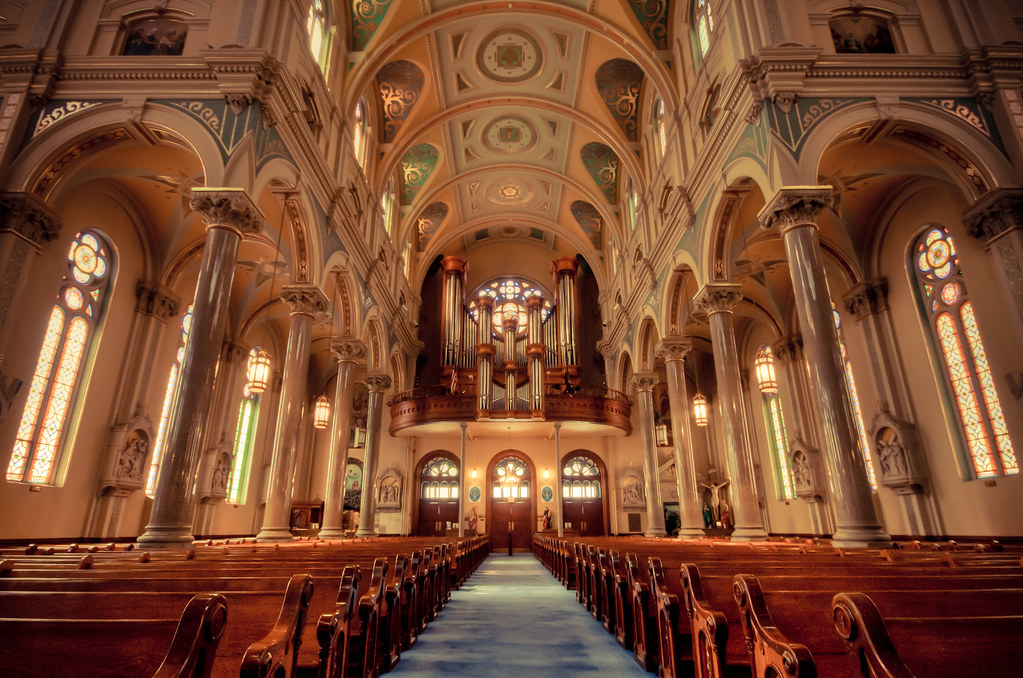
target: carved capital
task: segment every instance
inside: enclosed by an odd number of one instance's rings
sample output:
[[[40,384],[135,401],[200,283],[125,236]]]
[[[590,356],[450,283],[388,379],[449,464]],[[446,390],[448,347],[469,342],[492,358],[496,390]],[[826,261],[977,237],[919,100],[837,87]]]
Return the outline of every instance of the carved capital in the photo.
[[[225,100],[235,115],[241,115],[242,111],[253,102],[251,95],[243,93],[233,92],[235,93],[228,93],[224,95]]]
[[[575,257],[561,257],[554,260],[552,264],[552,269],[555,276],[556,277],[567,275],[574,278],[578,268],[578,262]]]
[[[758,219],[763,228],[768,229],[778,226],[782,232],[796,226],[804,224],[815,224],[818,214],[824,209],[831,208],[834,200],[834,189],[830,186],[795,186],[781,189],[759,214]]]
[[[242,188],[196,188],[192,190],[191,209],[201,213],[208,227],[230,228],[242,235],[254,235],[262,232],[264,228],[264,217]]]
[[[136,311],[142,314],[154,316],[164,321],[175,316],[179,311],[180,300],[168,290],[156,285],[150,285],[140,280],[136,285]]]
[[[1023,225],[1023,189],[1002,188],[992,191],[985,195],[972,207],[964,213],[963,220],[970,236],[984,241],[988,241],[1012,229]]]
[[[682,361],[687,354],[692,350],[692,341],[676,337],[666,337],[659,342],[656,348],[656,356],[663,359],[666,363],[673,361]]]
[[[796,334],[781,338],[771,347],[776,359],[783,364],[801,359],[803,355],[803,341],[801,335]]]
[[[693,299],[693,309],[708,315],[715,313],[729,312],[742,300],[741,286],[733,283],[707,283]]]
[[[329,307],[327,298],[317,286],[310,284],[283,285],[280,298],[291,307],[292,314],[304,314],[316,317],[322,317],[326,315]]]
[[[339,362],[356,362],[365,355],[365,345],[360,341],[352,339],[335,340],[331,345],[330,350],[337,358]]]
[[[13,232],[38,247],[56,238],[60,228],[60,219],[43,203],[36,198],[26,193],[7,192],[0,195],[0,232]]]
[[[367,375],[365,378],[365,382],[370,393],[381,393],[387,389],[391,384],[391,378],[385,374],[379,374],[375,375]]]
[[[631,384],[638,392],[649,392],[653,390],[654,386],[658,383],[659,379],[656,373],[650,372],[649,373],[642,372],[633,374]]]
[[[249,353],[249,347],[237,342],[229,341],[224,344],[222,352],[223,360],[228,363],[240,363],[246,359]]]
[[[882,277],[872,281],[862,282],[855,285],[843,296],[843,301],[847,310],[861,320],[870,315],[875,315],[884,311],[888,310],[888,284],[886,278]]]

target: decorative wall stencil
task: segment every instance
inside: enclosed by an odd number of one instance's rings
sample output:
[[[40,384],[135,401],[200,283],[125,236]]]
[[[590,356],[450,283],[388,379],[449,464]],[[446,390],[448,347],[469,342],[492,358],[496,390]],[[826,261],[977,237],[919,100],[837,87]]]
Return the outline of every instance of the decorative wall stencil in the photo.
[[[641,90],[644,72],[636,63],[625,59],[612,59],[598,67],[595,74],[596,87],[604,102],[629,141],[638,141],[637,121],[638,117],[638,97]]]
[[[254,139],[257,172],[271,159],[277,156],[293,163],[293,159],[274,127],[264,127],[261,105],[258,101],[244,107],[238,115],[232,111],[224,99],[211,100],[157,100],[153,102],[167,105],[184,112],[204,125],[217,142],[222,154],[222,159],[226,162],[244,138],[251,133]]]
[[[491,80],[501,83],[518,83],[529,79],[539,73],[545,59],[539,41],[531,34],[520,28],[507,27],[493,31],[483,38],[476,52],[476,63],[482,73]]]
[[[100,100],[86,101],[76,101],[60,100],[47,103],[39,113],[37,123],[32,132],[33,137],[57,122],[89,108],[103,102]]]
[[[945,98],[926,97],[922,98],[907,98],[903,101],[913,101],[939,110],[955,117],[974,128],[995,142],[1004,150],[997,127],[990,112],[975,99],[971,98]]]
[[[896,52],[887,20],[878,17],[856,14],[837,17],[830,20],[829,25],[836,53],[892,53]]]
[[[767,169],[768,140],[768,125],[760,124],[755,125],[749,124],[739,139],[725,163],[726,166],[742,157],[752,159],[758,163],[762,168]]]
[[[363,51],[384,19],[392,3],[392,0],[352,0],[351,46],[353,51]]]
[[[421,251],[425,248],[431,238],[435,233],[449,212],[449,206],[445,203],[440,201],[431,203],[424,208],[417,219],[417,249]]]
[[[379,71],[376,79],[381,98],[383,121],[381,136],[384,143],[392,142],[417,102],[425,81],[423,73],[414,63],[404,60],[398,60],[385,64]]]
[[[591,241],[595,249],[602,249],[602,219],[598,210],[591,203],[584,201],[574,201],[570,208],[574,217]]]
[[[609,203],[618,204],[618,190],[617,185],[619,158],[611,148],[599,142],[591,142],[582,147],[580,154],[583,164]]]
[[[439,150],[430,144],[419,144],[409,149],[401,160],[401,168],[404,186],[402,203],[407,205],[412,203],[416,195],[425,183],[436,166],[439,159]]]
[[[670,0],[629,0],[629,4],[638,20],[657,49],[664,50],[668,48],[668,41],[667,30]]]
[[[779,105],[772,102],[765,105],[768,121],[772,132],[792,153],[797,160],[803,144],[809,133],[827,117],[837,111],[859,102],[865,101],[865,98],[817,98],[808,97],[797,99],[786,113]]]
[[[131,25],[125,45],[122,51],[122,55],[181,55],[188,29],[187,25],[183,22],[162,18],[152,18],[141,20]]]
[[[532,149],[538,141],[538,134],[531,124],[524,119],[517,116],[502,116],[490,123],[482,133],[482,139],[483,145],[492,151],[510,154],[516,154]]]

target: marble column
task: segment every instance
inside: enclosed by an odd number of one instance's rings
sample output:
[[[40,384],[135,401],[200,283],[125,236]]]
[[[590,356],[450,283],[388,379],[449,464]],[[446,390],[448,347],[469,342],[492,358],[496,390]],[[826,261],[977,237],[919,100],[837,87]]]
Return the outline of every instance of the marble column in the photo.
[[[281,299],[291,307],[288,342],[284,364],[282,388],[277,414],[277,422],[271,457],[267,498],[262,527],[256,538],[263,542],[291,542],[290,521],[291,498],[302,418],[308,399],[307,380],[314,317],[326,314],[328,307],[327,299],[316,285],[305,283],[282,286]]]
[[[352,403],[354,388],[354,373],[360,360],[366,351],[362,342],[352,339],[335,341],[331,346],[331,350],[338,359],[338,368],[334,400],[335,404],[331,433],[325,493],[323,523],[318,537],[325,539],[340,538],[344,536],[343,524],[344,494],[352,416]]]
[[[26,379],[32,376],[32,365],[19,366],[18,377],[6,365],[6,356],[12,333],[22,325],[15,321],[19,313],[25,289],[31,277],[31,270],[44,244],[57,238],[60,228],[60,220],[39,200],[27,193],[2,193],[0,197],[0,291],[0,422],[6,417],[18,392]]]
[[[458,538],[464,538],[465,518],[466,514],[465,509],[466,481],[466,460],[467,422],[463,421],[459,423],[460,431],[459,475],[458,504]]]
[[[781,232],[792,281],[795,303],[824,439],[824,462],[836,523],[833,539],[836,546],[863,546],[890,543],[890,538],[878,518],[859,445],[850,398],[845,380],[844,363],[833,318],[832,304],[815,219],[821,210],[830,207],[833,201],[833,189],[828,186],[782,188],[762,211],[759,218],[765,229],[778,228]]]
[[[368,375],[365,380],[369,391],[368,399],[367,432],[364,455],[363,487],[360,503],[360,515],[359,526],[356,536],[362,538],[375,536],[376,476],[380,444],[383,392],[392,384],[389,375]]]
[[[691,341],[678,337],[667,337],[658,344],[657,353],[665,362],[672,429],[674,461],[680,512],[680,523],[679,538],[704,537],[701,496],[697,481],[689,415],[689,400],[685,381],[684,357],[692,348]]]
[[[733,323],[733,309],[742,298],[740,285],[728,283],[707,283],[693,301],[695,308],[707,314],[710,326],[713,349],[717,390],[716,399],[721,417],[726,463],[729,473],[729,495],[732,501],[731,511],[734,522],[733,540],[748,540],[767,538],[759,505],[754,474],[754,453],[746,433],[746,421],[749,417],[742,390],[740,370]]]
[[[492,407],[494,359],[496,352],[493,340],[492,314],[493,310],[493,300],[489,295],[483,294],[478,297],[477,304],[479,315],[478,331],[479,331],[478,341],[476,345],[478,378],[477,379],[477,408],[478,416],[488,417]]]
[[[562,471],[560,434],[562,422],[558,421],[553,423],[555,442],[555,452],[556,480],[554,491],[556,500],[555,505],[556,509],[557,533],[559,538],[564,538],[564,514],[563,509],[564,491],[562,481]]]
[[[185,547],[193,543],[192,518],[197,466],[206,437],[208,418],[219,356],[225,334],[231,290],[239,245],[243,235],[260,233],[264,222],[262,215],[242,189],[201,189],[192,190],[191,209],[201,212],[207,225],[207,235],[193,303],[192,326],[181,363],[179,382],[167,427],[164,458],[160,465],[150,523],[137,541],[149,547]]]
[[[643,465],[645,480],[647,523],[645,535],[649,537],[660,537],[666,535],[664,514],[661,499],[659,472],[654,426],[652,390],[658,381],[656,373],[635,373],[632,384],[636,391],[636,401],[639,417],[639,429],[644,453],[643,458]]]

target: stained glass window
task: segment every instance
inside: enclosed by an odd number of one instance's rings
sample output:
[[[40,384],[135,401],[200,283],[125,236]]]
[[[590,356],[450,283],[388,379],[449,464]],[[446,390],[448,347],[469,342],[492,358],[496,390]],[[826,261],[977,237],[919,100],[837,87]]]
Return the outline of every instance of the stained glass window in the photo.
[[[249,392],[247,384],[244,389],[240,407],[234,445],[232,466],[227,487],[227,501],[234,504],[244,504],[247,486],[247,473],[252,452],[258,414],[259,394]],[[255,347],[249,352],[249,362],[253,360],[259,348]]]
[[[326,32],[327,19],[323,0],[312,0],[309,9],[306,28],[308,36],[311,53],[322,68],[325,62]]]
[[[528,318],[525,302],[528,297],[537,296],[544,298],[544,303],[541,309],[541,320],[546,319],[551,312],[552,306],[548,295],[533,283],[521,278],[502,278],[484,285],[471,295],[472,301],[468,304],[469,312],[473,318],[478,320],[478,312],[475,299],[483,295],[490,296],[493,300],[492,326],[494,331],[499,337],[503,335],[503,321],[505,317],[518,316],[518,331],[524,331]]]
[[[357,161],[362,168],[365,169],[365,153],[367,138],[367,128],[368,124],[366,112],[366,106],[364,100],[360,100],[355,107],[355,122],[353,130],[353,152]]]
[[[150,496],[155,495],[157,477],[166,441],[166,437],[170,414],[177,388],[181,363],[184,356],[185,346],[191,329],[192,305],[189,305],[182,320],[181,336],[174,363],[172,364],[165,391],[165,395],[153,450],[153,454],[147,477],[145,493]]]
[[[790,455],[781,401],[776,388],[774,392],[761,392],[763,400],[769,445],[774,459],[779,492],[782,499],[787,500],[795,499],[794,484],[789,455]],[[772,349],[765,345],[758,352],[758,359],[765,361],[773,367],[774,361]]]
[[[445,457],[438,456],[428,461],[424,466],[421,475],[423,480],[421,488],[421,497],[429,499],[456,499],[458,495],[458,467],[453,461]]]
[[[509,456],[502,459],[495,465],[493,473],[493,498],[500,499],[529,498],[529,469],[523,461],[516,457]]]
[[[848,355],[841,323],[841,318],[836,306],[832,301],[834,323],[837,331],[844,366],[847,390],[851,402],[860,450],[864,460],[869,483],[872,489],[877,490],[877,481],[862,413],[854,376]]]
[[[87,230],[77,234],[69,247],[63,280],[49,318],[17,433],[6,476],[7,480],[44,484],[54,483],[65,437],[81,382],[84,363],[96,327],[100,319],[113,268],[111,248],[98,232]]]
[[[601,494],[600,471],[593,459],[583,455],[578,455],[565,462],[562,471],[563,479],[562,483],[563,489],[563,497],[568,498],[599,498]]]
[[[956,403],[959,421],[976,477],[981,478],[1019,473],[1019,468],[974,312],[961,271],[953,239],[944,227],[929,226],[918,236],[913,249],[911,262],[924,310],[940,350],[946,380]]]
[[[654,118],[653,123],[657,136],[659,147],[659,152],[663,155],[667,148],[667,136],[665,119],[666,113],[664,101],[659,98],[655,100],[654,108]]]
[[[714,20],[710,0],[695,0],[693,7],[693,25],[695,28],[701,57],[706,56],[714,29]]]

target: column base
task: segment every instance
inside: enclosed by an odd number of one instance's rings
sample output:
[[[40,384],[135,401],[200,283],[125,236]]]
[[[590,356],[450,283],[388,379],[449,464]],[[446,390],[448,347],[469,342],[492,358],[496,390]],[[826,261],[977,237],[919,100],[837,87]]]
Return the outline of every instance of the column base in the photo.
[[[699,528],[693,527],[689,528],[681,527],[677,535],[679,539],[687,539],[705,537],[706,534],[703,528]]]
[[[273,543],[290,542],[294,540],[293,536],[288,528],[263,528],[256,536],[257,542],[269,542]]]
[[[331,527],[321,529],[317,536],[321,539],[339,539],[344,538],[345,534],[344,529]]]
[[[663,537],[667,536],[666,530],[661,529],[655,529],[653,530],[649,530],[644,532],[644,536],[649,537]]]
[[[146,531],[137,538],[136,542],[151,548],[186,548],[191,547],[194,541],[194,537],[189,528],[175,527],[159,527],[150,525],[146,527]]]
[[[355,536],[359,538],[370,538],[378,536],[375,530],[367,528],[361,528],[356,532]]]
[[[837,547],[846,548],[864,547],[865,548],[889,547],[893,544],[891,538],[881,526],[871,526],[867,527],[857,526],[843,527],[839,526],[832,537],[832,544]]]
[[[750,526],[746,527],[736,527],[730,537],[731,541],[750,541],[765,540],[768,538],[768,534],[764,528],[760,526]]]

